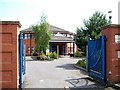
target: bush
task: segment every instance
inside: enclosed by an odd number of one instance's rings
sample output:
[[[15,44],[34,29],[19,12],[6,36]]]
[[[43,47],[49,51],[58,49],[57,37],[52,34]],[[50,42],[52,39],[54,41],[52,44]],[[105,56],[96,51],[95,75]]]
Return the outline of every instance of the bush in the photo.
[[[49,56],[51,58],[53,58],[53,53],[50,53]]]
[[[53,52],[53,57],[54,59],[58,59],[58,56],[56,52]]]
[[[82,57],[83,56],[83,52],[78,51],[74,53],[74,57]]]
[[[84,58],[83,60],[80,60],[75,64],[81,67],[86,68],[86,60]]]
[[[38,56],[37,55],[37,60],[47,60],[47,56],[43,54]]]
[[[58,59],[58,56],[56,52],[52,52],[54,53],[50,53],[49,57],[54,59]]]
[[[55,60],[52,58],[48,57],[47,60],[50,61]]]

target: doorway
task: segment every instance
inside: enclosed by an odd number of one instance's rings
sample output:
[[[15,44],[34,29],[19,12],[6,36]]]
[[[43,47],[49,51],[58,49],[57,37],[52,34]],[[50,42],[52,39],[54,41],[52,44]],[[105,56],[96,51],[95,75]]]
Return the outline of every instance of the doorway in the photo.
[[[59,45],[59,55],[62,55],[62,47],[63,49],[62,45]]]

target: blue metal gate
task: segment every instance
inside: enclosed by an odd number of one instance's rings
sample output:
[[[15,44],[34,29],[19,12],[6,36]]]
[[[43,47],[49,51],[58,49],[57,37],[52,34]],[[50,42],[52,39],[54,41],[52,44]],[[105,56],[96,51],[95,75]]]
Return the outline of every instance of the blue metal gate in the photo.
[[[88,75],[95,79],[103,84],[105,84],[106,80],[106,65],[105,60],[106,62],[105,57],[106,59],[105,54],[105,36],[101,36],[100,39],[92,40],[91,41],[89,37],[88,42],[88,68],[87,66],[88,71]]]
[[[23,35],[24,34],[20,33],[19,38],[19,78],[20,76],[19,81],[19,88],[22,88],[23,81],[25,73],[26,64],[25,59],[25,46],[23,40]]]

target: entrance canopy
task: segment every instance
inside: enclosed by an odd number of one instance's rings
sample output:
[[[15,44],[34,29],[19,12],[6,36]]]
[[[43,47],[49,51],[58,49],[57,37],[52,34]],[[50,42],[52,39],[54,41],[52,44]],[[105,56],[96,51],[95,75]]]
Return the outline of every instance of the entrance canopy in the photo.
[[[51,41],[49,42],[58,42],[71,43],[75,41],[71,38],[63,36],[53,36]]]

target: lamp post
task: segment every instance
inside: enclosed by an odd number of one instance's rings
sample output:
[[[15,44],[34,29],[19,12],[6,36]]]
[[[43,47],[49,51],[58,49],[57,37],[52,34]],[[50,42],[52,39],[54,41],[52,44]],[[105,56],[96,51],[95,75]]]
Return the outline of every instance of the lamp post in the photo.
[[[112,11],[108,11],[109,17],[109,26],[112,22],[111,20],[112,18]]]

